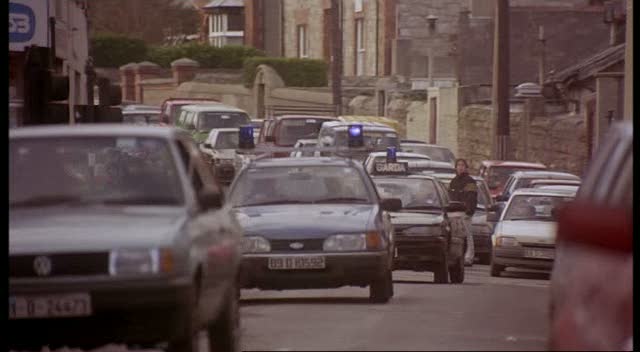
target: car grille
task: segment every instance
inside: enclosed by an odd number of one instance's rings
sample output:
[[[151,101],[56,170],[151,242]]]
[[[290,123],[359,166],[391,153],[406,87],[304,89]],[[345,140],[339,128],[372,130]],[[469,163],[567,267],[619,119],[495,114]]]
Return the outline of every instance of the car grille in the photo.
[[[10,256],[9,267],[9,277],[14,278],[40,277],[65,276],[103,275],[109,273],[109,254],[104,252],[97,253],[67,254],[41,255],[20,255]],[[50,270],[49,274],[43,275],[39,275],[36,271],[35,259],[41,256],[47,257],[50,261]]]
[[[322,251],[323,247],[324,239],[293,239],[289,240],[271,240],[270,243],[272,251],[282,251],[299,252],[318,251]],[[293,249],[290,245],[293,243],[300,243],[304,246],[300,249]]]

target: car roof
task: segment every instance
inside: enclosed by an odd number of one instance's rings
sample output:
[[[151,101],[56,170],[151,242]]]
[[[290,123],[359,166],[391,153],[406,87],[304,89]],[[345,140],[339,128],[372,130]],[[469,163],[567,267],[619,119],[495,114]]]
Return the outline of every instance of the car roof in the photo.
[[[347,129],[351,125],[355,124],[362,125],[364,130],[385,131],[397,133],[394,129],[384,124],[377,122],[361,122],[353,123],[355,122],[335,121],[331,121],[323,124],[321,128],[342,129]]]
[[[409,162],[409,166],[412,167],[423,167],[421,166],[428,167],[438,167],[445,168],[453,170],[455,170],[455,169],[452,164],[453,163],[448,162],[432,160],[428,160],[424,159],[425,160],[413,160]]]
[[[283,158],[269,158],[256,160],[250,164],[252,168],[275,167],[317,166],[352,166],[357,165],[356,162],[345,158],[337,157],[287,157]]]
[[[580,187],[580,185],[544,185],[535,189],[555,190],[556,190],[577,191]]]
[[[152,109],[131,109],[129,110],[122,110],[122,114],[125,115],[148,114],[160,114],[160,110],[158,109],[150,110]]]
[[[276,120],[295,119],[315,119],[332,120],[337,121],[337,117],[334,117],[322,115],[300,115],[296,114],[296,115],[291,114],[289,115],[280,115],[275,117]]]
[[[543,189],[525,188],[515,190],[512,196],[521,195],[529,195],[552,196],[575,196],[576,192],[575,190],[557,190]]]
[[[510,176],[516,178],[536,178],[541,177],[539,178],[560,177],[566,177],[566,178],[579,180],[580,178],[576,175],[564,172],[546,171],[516,171]]]
[[[482,166],[489,167],[515,167],[530,168],[547,169],[546,165],[539,163],[527,162],[515,161],[493,160],[485,160],[481,162]]]
[[[180,136],[189,136],[188,132],[172,127],[148,126],[121,124],[77,124],[73,125],[46,125],[22,127],[9,130],[9,138],[36,138],[59,137],[76,137],[91,136],[95,137],[114,136],[148,137],[170,139]]]
[[[426,160],[431,160],[429,156],[423,154],[407,152],[397,152],[396,155],[397,158],[406,157],[411,157],[420,158]],[[385,152],[373,152],[368,155],[371,157],[385,157],[387,153]]]
[[[188,103],[192,102],[195,103],[197,102],[210,103],[212,104],[217,102],[218,103],[222,104],[222,103],[215,99],[205,98],[170,98],[166,100],[165,99],[164,104],[177,104]]]
[[[531,181],[532,186],[533,185],[538,184],[544,184],[563,183],[573,185],[579,185],[582,183],[581,180],[567,179],[535,179]]]
[[[194,104],[181,107],[183,111],[202,112],[241,112],[246,113],[245,111],[236,107],[225,105],[220,103],[218,104]]]

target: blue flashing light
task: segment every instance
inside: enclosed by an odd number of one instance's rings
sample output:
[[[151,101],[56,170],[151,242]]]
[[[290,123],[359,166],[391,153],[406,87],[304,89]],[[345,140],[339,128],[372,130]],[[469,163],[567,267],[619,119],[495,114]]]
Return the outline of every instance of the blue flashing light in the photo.
[[[245,125],[247,126],[241,126],[239,129],[239,142],[238,147],[241,149],[251,149],[255,148],[254,137],[254,133],[253,126],[249,125]]]
[[[397,151],[396,147],[390,146],[392,147],[387,147],[387,151],[386,156],[387,162],[391,162],[395,163],[397,160]]]
[[[351,147],[360,147],[364,146],[364,143],[363,128],[362,124],[352,124],[348,126],[348,146]]]

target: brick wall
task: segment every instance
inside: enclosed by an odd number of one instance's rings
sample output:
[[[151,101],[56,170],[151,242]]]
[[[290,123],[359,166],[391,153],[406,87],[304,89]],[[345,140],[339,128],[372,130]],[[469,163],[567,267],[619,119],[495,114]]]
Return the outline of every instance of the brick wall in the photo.
[[[588,161],[586,137],[586,130],[583,116],[577,115],[559,115],[548,117],[535,117],[529,127],[528,140],[528,157],[524,157],[524,143],[526,139],[520,129],[522,120],[524,116],[524,112],[512,112],[510,129],[512,146],[515,150],[515,160],[535,162],[540,162],[547,165],[550,169],[570,172],[580,175],[584,172]],[[472,168],[477,170],[480,162],[491,158],[492,145],[490,136],[491,130],[491,107],[484,105],[471,105],[463,108],[459,114],[458,125],[458,155],[471,161]]]

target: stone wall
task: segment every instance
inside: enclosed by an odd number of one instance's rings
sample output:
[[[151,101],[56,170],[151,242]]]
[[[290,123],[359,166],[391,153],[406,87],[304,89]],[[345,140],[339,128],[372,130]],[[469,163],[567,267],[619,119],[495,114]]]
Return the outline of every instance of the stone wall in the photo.
[[[536,117],[532,120],[526,137],[521,129],[524,113],[512,111],[510,131],[512,147],[514,148],[514,160],[519,160],[533,162],[540,162],[546,165],[552,170],[564,171],[582,175],[588,162],[586,134],[586,130],[583,117],[579,115],[558,115],[546,117]],[[492,142],[491,137],[491,107],[486,105],[471,105],[463,108],[459,114],[458,125],[458,140],[459,150],[457,155],[470,160],[472,169],[477,170],[481,161],[491,159]],[[524,156],[525,142],[528,146],[528,154]]]
[[[283,33],[284,57],[297,57],[298,42],[297,25],[306,25],[308,56],[309,58],[320,59],[324,57],[324,29],[323,21],[324,1],[314,0],[283,0],[283,13],[284,24]]]
[[[363,21],[363,40],[365,49],[364,58],[364,76],[375,76],[381,73],[383,65],[380,55],[383,53],[383,31],[384,9],[379,1],[362,1],[362,12],[355,13],[354,0],[343,0],[343,63],[344,61],[343,71],[345,76],[353,76],[356,74],[355,70],[356,60],[355,35],[356,18],[361,18]],[[377,12],[378,18],[375,17]],[[378,45],[375,44],[377,39]]]

